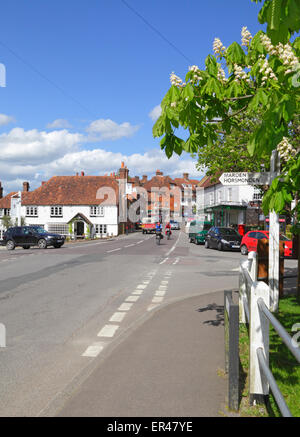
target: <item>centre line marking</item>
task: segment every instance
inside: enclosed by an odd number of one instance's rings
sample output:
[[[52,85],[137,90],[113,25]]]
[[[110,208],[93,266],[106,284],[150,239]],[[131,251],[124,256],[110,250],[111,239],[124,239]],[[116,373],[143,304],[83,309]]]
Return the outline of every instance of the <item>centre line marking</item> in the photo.
[[[166,292],[165,290],[157,290],[155,293],[156,296],[164,296]]]
[[[86,349],[86,350],[82,355],[82,356],[91,357],[96,357],[103,349],[105,345],[105,343],[103,342],[96,342],[94,343]]]
[[[153,297],[152,302],[153,303],[159,303],[163,301],[163,297]]]
[[[132,296],[128,296],[125,300],[127,302],[136,302],[139,298],[141,296],[135,295],[137,296],[130,295]]]
[[[107,251],[107,253],[111,253],[112,252],[121,250],[121,248],[116,248],[118,249],[115,249]]]
[[[143,290],[136,290],[131,293],[134,295],[141,295],[143,292]]]
[[[123,305],[122,303],[118,309],[120,311],[126,311],[130,310],[133,304],[134,303],[123,303]]]
[[[141,284],[136,287],[138,289],[144,289],[148,286],[144,284]]]
[[[121,322],[124,318],[126,314],[126,312],[115,312],[111,317],[109,320],[111,322]]]
[[[118,325],[105,325],[97,335],[97,336],[102,337],[113,337],[119,327]]]
[[[161,262],[160,261],[160,265],[166,262],[169,258],[168,257],[166,258]]]

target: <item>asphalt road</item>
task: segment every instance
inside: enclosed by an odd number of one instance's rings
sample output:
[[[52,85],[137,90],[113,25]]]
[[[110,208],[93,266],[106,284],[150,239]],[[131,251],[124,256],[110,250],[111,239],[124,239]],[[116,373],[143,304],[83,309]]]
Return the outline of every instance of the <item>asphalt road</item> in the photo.
[[[185,233],[175,231],[169,241],[165,239],[158,247],[153,236],[136,233],[106,241],[81,242],[67,244],[60,249],[17,249],[11,252],[0,250],[0,321],[6,328],[6,348],[0,348],[0,416],[38,416],[51,415],[87,377],[115,348],[131,336],[133,342],[136,327],[145,323],[151,314],[166,305],[192,296],[203,295],[238,286],[238,264],[241,257],[240,253],[214,251],[189,243]]]

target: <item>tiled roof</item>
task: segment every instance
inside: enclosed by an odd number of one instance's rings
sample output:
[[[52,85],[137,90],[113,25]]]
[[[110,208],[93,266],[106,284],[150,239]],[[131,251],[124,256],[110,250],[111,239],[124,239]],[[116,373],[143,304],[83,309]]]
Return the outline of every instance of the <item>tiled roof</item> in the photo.
[[[114,176],[54,176],[34,191],[26,193],[25,199],[22,198],[22,204],[25,205],[98,205],[106,199],[97,199],[96,194],[100,187],[110,187],[115,191],[116,197],[116,204],[118,204],[118,183]]]
[[[217,175],[213,176],[204,176],[201,180],[198,185],[198,187],[207,188],[211,186],[212,186],[216,185],[220,183],[219,179]],[[214,179],[214,181],[211,180]]]
[[[17,192],[11,192],[4,197],[0,199],[0,208],[6,209],[11,207],[11,196],[15,194],[17,194]]]

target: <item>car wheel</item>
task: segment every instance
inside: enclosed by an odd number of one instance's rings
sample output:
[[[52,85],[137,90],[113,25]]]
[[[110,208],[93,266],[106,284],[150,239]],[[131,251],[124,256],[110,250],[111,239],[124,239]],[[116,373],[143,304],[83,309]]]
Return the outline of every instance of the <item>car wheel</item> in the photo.
[[[209,249],[210,248],[209,243],[206,239],[205,244],[205,248]]]
[[[13,240],[8,240],[6,244],[6,248],[9,250],[14,250],[15,248],[15,244]]]
[[[189,238],[189,242],[192,243],[193,242],[192,238]]]
[[[28,245],[24,246],[23,245],[23,249],[29,249],[31,247]]]
[[[42,240],[41,238],[38,242],[38,247],[41,249],[45,249],[47,248],[47,244],[46,240],[42,238]]]
[[[200,245],[200,241],[196,239],[196,245]]]
[[[217,248],[220,252],[221,251],[223,250],[223,246],[221,242],[219,242]]]
[[[248,250],[246,245],[242,245],[240,249],[241,250],[241,254],[243,255],[247,255],[248,254]]]

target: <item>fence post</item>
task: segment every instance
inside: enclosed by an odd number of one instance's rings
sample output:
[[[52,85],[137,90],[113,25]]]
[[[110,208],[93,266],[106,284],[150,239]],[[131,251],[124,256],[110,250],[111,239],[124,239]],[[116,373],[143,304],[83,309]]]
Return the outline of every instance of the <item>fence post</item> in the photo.
[[[257,281],[257,253],[253,251],[250,251],[248,255],[248,270],[251,278],[253,282]]]
[[[250,401],[251,405],[258,403],[264,403],[269,394],[269,385],[267,380],[261,372],[257,355],[257,349],[261,348],[265,357],[266,362],[269,363],[269,322],[260,311],[258,304],[258,299],[262,298],[267,308],[269,308],[270,300],[270,294],[269,287],[263,282],[254,282],[251,288],[250,309],[250,321],[249,325],[250,337],[250,350],[249,369],[250,389],[249,387]]]
[[[225,372],[228,373],[228,406],[230,410],[238,411],[239,405],[239,306],[234,304],[232,298],[232,290],[224,290],[224,316],[225,338]]]
[[[243,273],[242,272],[242,268],[247,269],[248,263],[247,259],[246,261],[240,263],[239,272],[239,323],[244,325],[247,321],[245,312],[244,301],[247,295],[246,290],[246,285]]]

